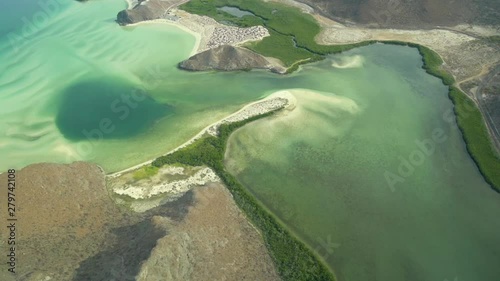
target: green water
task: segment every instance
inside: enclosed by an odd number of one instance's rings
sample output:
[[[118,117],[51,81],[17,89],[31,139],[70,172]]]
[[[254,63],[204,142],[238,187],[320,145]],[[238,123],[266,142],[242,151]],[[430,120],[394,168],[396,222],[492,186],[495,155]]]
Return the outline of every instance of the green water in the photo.
[[[205,126],[240,108],[244,104],[279,90],[301,88],[309,91],[294,91],[298,102],[296,109],[288,114],[254,123],[238,131],[231,139],[227,161],[228,168],[267,206],[323,256],[342,280],[458,280],[498,281],[500,256],[500,220],[496,219],[500,208],[499,196],[491,191],[480,176],[467,153],[451,113],[451,104],[442,83],[422,71],[420,58],[416,50],[407,47],[375,45],[354,50],[305,67],[292,75],[282,76],[260,71],[232,73],[191,73],[178,70],[176,64],[190,55],[195,39],[180,29],[166,24],[149,24],[122,28],[114,22],[117,12],[127,6],[121,0],[78,2],[70,0],[2,2],[0,37],[0,93],[2,98],[0,114],[0,169],[17,168],[36,162],[67,163],[78,160],[92,161],[101,165],[109,172],[132,166],[160,155],[189,139]]]
[[[417,52],[412,49],[377,45],[354,50],[333,58],[337,66],[352,66],[325,72],[332,62],[327,60],[314,65],[304,67],[303,72],[315,76],[309,88],[317,91],[294,91],[298,106],[291,112],[252,123],[235,132],[230,138],[225,165],[237,178],[287,225],[308,242],[331,266],[340,280],[474,280],[491,281],[500,280],[500,196],[486,184],[468,155],[453,116],[446,89],[437,79],[428,75],[419,67],[421,63]]]

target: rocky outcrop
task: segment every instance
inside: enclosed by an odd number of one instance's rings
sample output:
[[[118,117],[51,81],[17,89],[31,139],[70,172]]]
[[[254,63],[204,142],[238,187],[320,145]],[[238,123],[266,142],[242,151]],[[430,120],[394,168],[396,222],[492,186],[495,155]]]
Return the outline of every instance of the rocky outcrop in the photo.
[[[247,49],[227,45],[223,45],[203,52],[195,55],[184,61],[179,63],[179,67],[186,70],[197,71],[217,70],[222,71],[248,70],[255,69],[269,69],[275,72],[282,72],[282,67],[274,63],[274,64],[269,61],[264,57]]]
[[[194,189],[194,203],[184,220],[171,229],[169,221],[161,217],[154,217],[152,220],[158,229],[163,225],[170,231],[168,235],[158,240],[148,259],[143,262],[139,274],[130,280],[145,281],[158,280],[181,281],[194,281],[203,280],[280,281],[279,277],[272,260],[267,251],[260,234],[248,221],[246,217],[239,209],[232,198],[231,193],[223,186],[219,184],[212,184],[206,187],[199,187]]]
[[[159,19],[163,17],[169,9],[177,5],[181,1],[177,0],[138,0],[138,2],[133,8],[120,11],[117,16],[117,22],[121,25],[125,25],[139,22],[143,21]]]

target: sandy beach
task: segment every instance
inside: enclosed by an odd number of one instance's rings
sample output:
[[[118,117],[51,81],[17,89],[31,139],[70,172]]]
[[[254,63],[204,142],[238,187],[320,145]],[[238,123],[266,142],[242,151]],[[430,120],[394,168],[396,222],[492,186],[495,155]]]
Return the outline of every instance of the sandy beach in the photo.
[[[257,26],[245,28],[224,25],[207,16],[201,16],[188,13],[184,11],[175,8],[168,10],[168,15],[171,19],[166,18],[144,21],[126,25],[129,26],[136,26],[146,24],[156,24],[158,23],[171,25],[181,29],[191,34],[196,38],[196,42],[190,55],[191,56],[209,49],[224,45],[230,45],[237,46],[249,42],[261,40],[270,35],[267,29],[262,26]]]

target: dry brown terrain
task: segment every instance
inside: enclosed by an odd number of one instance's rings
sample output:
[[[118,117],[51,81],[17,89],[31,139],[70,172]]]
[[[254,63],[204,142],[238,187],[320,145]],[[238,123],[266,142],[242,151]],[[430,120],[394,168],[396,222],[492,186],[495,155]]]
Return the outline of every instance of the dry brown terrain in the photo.
[[[70,165],[40,164],[32,165],[17,172],[16,181],[17,235],[17,254],[19,259],[17,266],[17,280],[36,280],[40,277],[50,276],[57,280],[68,280],[80,262],[98,252],[100,248],[104,246],[106,239],[105,229],[124,219],[124,213],[111,204],[105,189],[103,174],[97,166],[80,162]],[[1,206],[5,206],[6,194],[6,173],[0,176],[2,191],[0,198]],[[0,273],[0,280],[15,280],[7,277],[3,261]],[[5,232],[2,231],[2,257],[5,252]],[[0,213],[2,222],[6,220],[6,211],[3,207]]]
[[[330,18],[345,22],[351,22],[364,25],[387,28],[395,28],[414,29],[431,28],[439,26],[447,26],[449,27],[461,24],[486,25],[496,25],[500,24],[500,1],[494,0],[479,0],[475,1],[465,0],[352,0],[300,0],[299,2],[305,3],[313,7],[317,11]]]
[[[149,259],[144,263],[137,280],[141,281],[164,280],[192,281],[203,280],[252,281],[256,280],[263,281],[280,280],[258,232],[253,227],[235,204],[228,190],[220,184],[212,184],[207,187],[201,187],[194,189],[194,203],[185,219],[174,227],[174,231],[170,234],[159,240]],[[168,221],[157,218],[157,222],[169,225]]]
[[[140,280],[277,280],[276,273],[260,236],[251,226],[236,206],[228,191],[220,185],[187,192],[175,201],[169,202],[142,213],[136,213],[124,207],[118,207],[108,196],[104,174],[96,165],[80,162],[68,165],[52,164],[34,164],[16,172],[16,246],[16,276],[8,272],[3,258],[0,266],[0,280],[11,281],[60,280],[91,281],[95,280],[116,281],[136,280],[136,275],[141,274]],[[2,191],[0,197],[0,220],[6,223],[7,174],[3,173],[0,177]],[[0,252],[2,257],[7,253],[7,231],[1,230]],[[181,270],[182,274],[177,274],[175,269],[189,269],[187,273]]]

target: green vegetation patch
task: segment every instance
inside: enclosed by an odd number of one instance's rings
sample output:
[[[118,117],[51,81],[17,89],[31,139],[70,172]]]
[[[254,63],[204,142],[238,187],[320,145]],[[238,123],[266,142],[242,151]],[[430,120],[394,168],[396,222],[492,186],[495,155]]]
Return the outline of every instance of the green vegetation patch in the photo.
[[[457,117],[457,122],[459,127],[462,132],[465,141],[467,145],[467,150],[475,162],[486,181],[498,191],[500,191],[500,159],[493,146],[481,113],[474,102],[456,87],[450,87],[449,95],[455,106],[454,110]]]
[[[169,164],[179,163],[192,166],[207,165],[213,169],[231,192],[236,203],[244,212],[253,224],[261,231],[266,245],[279,273],[283,280],[294,281],[314,280],[319,281],[335,280],[334,276],[319,257],[297,238],[266,208],[238,182],[236,178],[225,170],[223,162],[227,141],[231,133],[249,122],[272,115],[276,111],[253,117],[243,121],[220,125],[218,137],[211,136],[203,138],[184,148],[169,155],[160,157],[153,161],[152,166],[159,167]]]
[[[273,57],[279,59],[287,66],[291,66],[299,62],[304,61],[309,62],[312,60],[316,60],[323,59],[323,56],[312,53],[304,49],[300,48],[290,48],[290,46],[293,46],[293,37],[288,35],[283,35],[272,30],[270,30],[271,36],[264,38],[262,41],[249,43],[246,47],[260,54],[265,54],[265,56]],[[286,50],[287,54],[285,56],[283,50]]]
[[[154,166],[147,166],[143,167],[134,172],[133,177],[136,180],[140,180],[152,177],[158,173],[159,168]]]
[[[446,71],[442,69],[443,60],[441,58],[437,53],[430,49],[421,45],[414,44],[417,48],[422,56],[424,63],[423,68],[430,74],[441,79],[442,79],[443,83],[448,86],[453,85],[455,81],[452,75]]]

